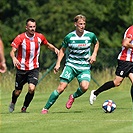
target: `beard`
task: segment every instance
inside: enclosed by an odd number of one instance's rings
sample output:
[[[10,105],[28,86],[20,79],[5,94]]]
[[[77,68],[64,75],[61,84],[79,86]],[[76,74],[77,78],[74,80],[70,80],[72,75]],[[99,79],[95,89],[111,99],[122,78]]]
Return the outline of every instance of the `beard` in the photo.
[[[26,33],[29,37],[33,37],[35,32],[35,30],[30,30],[32,31],[28,30],[27,29]]]
[[[29,35],[33,36],[35,32],[33,29],[32,31],[27,32],[29,33]]]

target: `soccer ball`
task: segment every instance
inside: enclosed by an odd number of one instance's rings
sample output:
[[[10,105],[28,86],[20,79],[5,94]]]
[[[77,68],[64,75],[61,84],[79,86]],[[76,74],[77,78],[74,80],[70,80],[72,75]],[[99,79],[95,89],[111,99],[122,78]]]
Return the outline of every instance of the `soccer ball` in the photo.
[[[111,100],[107,100],[103,103],[102,107],[105,113],[109,113],[113,112],[116,108],[116,104]]]

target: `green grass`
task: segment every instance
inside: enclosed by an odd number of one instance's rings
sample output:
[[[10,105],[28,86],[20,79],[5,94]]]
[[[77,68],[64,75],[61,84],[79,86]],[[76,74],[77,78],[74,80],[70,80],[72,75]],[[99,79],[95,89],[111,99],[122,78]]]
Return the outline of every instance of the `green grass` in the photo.
[[[130,88],[131,84],[129,79],[125,79],[121,86],[119,87],[103,93],[98,96],[93,106],[90,105],[89,102],[90,91],[97,88],[97,86],[93,80],[91,81],[89,89],[85,94],[80,97],[76,99],[71,109],[67,110],[65,107],[66,101],[68,100],[68,96],[75,91],[78,85],[78,84],[75,78],[70,84],[64,93],[60,95],[56,102],[50,109],[48,114],[44,115],[40,113],[48,98],[52,91],[57,88],[59,81],[59,73],[56,75],[53,74],[53,72],[49,73],[37,86],[35,96],[32,102],[27,110],[27,113],[20,113],[21,108],[24,100],[25,95],[27,92],[27,85],[25,85],[23,91],[18,99],[15,109],[14,113],[8,113],[8,107],[11,100],[11,94],[14,87],[15,74],[8,72],[5,74],[0,76],[0,108],[0,133],[68,133],[126,133],[133,133],[133,111],[131,99],[130,94]],[[107,69],[106,71],[98,73],[96,72],[92,74],[95,79],[100,85],[109,80],[113,77]],[[113,99],[117,106],[116,110],[112,113],[106,113],[102,110],[102,106],[103,102],[108,99]],[[42,76],[41,72],[39,76]]]
[[[20,113],[20,111],[24,98],[26,91],[23,91],[19,98],[14,112],[9,114],[8,110],[8,106],[11,98],[11,91],[2,91],[1,94],[1,133],[28,133],[26,132],[34,133],[38,133],[36,132],[43,133],[68,133],[66,132],[73,133],[109,133],[124,133],[133,132],[133,122],[132,105],[130,95],[128,90],[113,89],[113,90],[100,94],[93,106],[89,105],[89,100],[90,90],[83,95],[83,96],[76,99],[74,103],[72,108],[68,111],[65,107],[65,104],[68,98],[69,94],[73,93],[73,91],[67,90],[62,94],[56,102],[50,109],[48,114],[44,115],[40,114],[41,110],[46,102],[51,92],[51,91],[46,92],[46,93],[38,91],[37,90],[34,98],[30,106],[27,111],[27,113]],[[103,102],[107,99],[112,99],[116,102],[117,108],[113,113],[104,113],[101,107]]]

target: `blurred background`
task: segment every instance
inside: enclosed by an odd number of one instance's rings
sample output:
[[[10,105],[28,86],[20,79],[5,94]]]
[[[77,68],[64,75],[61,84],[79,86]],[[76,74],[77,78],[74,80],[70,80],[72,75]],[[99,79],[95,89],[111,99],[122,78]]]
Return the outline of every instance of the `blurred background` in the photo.
[[[9,53],[11,49],[10,45],[13,39],[19,34],[25,31],[25,22],[27,18],[34,18],[37,23],[37,32],[43,33],[49,42],[53,44],[58,48],[61,48],[61,43],[66,34],[67,34],[75,29],[73,22],[73,18],[78,14],[82,14],[86,16],[87,20],[86,30],[91,31],[95,33],[100,43],[100,47],[97,58],[97,62],[92,66],[92,70],[103,70],[103,69],[116,67],[117,63],[117,57],[121,48],[121,42],[125,31],[133,22],[133,0],[103,0],[105,1],[97,0],[27,0],[0,0],[0,33],[2,37],[4,43],[5,49],[5,54],[8,70],[13,70],[13,65]],[[52,52],[44,47],[41,47],[41,52],[39,60],[40,60],[40,70],[45,70],[51,66],[56,60],[56,55]]]

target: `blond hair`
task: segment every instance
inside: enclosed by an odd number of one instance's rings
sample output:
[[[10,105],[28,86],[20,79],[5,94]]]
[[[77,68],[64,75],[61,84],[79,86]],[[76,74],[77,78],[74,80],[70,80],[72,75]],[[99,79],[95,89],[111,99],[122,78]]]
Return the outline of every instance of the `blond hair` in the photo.
[[[82,20],[86,21],[86,17],[84,15],[80,14],[78,16],[77,14],[74,18],[74,22],[76,22],[80,19],[84,19]]]

